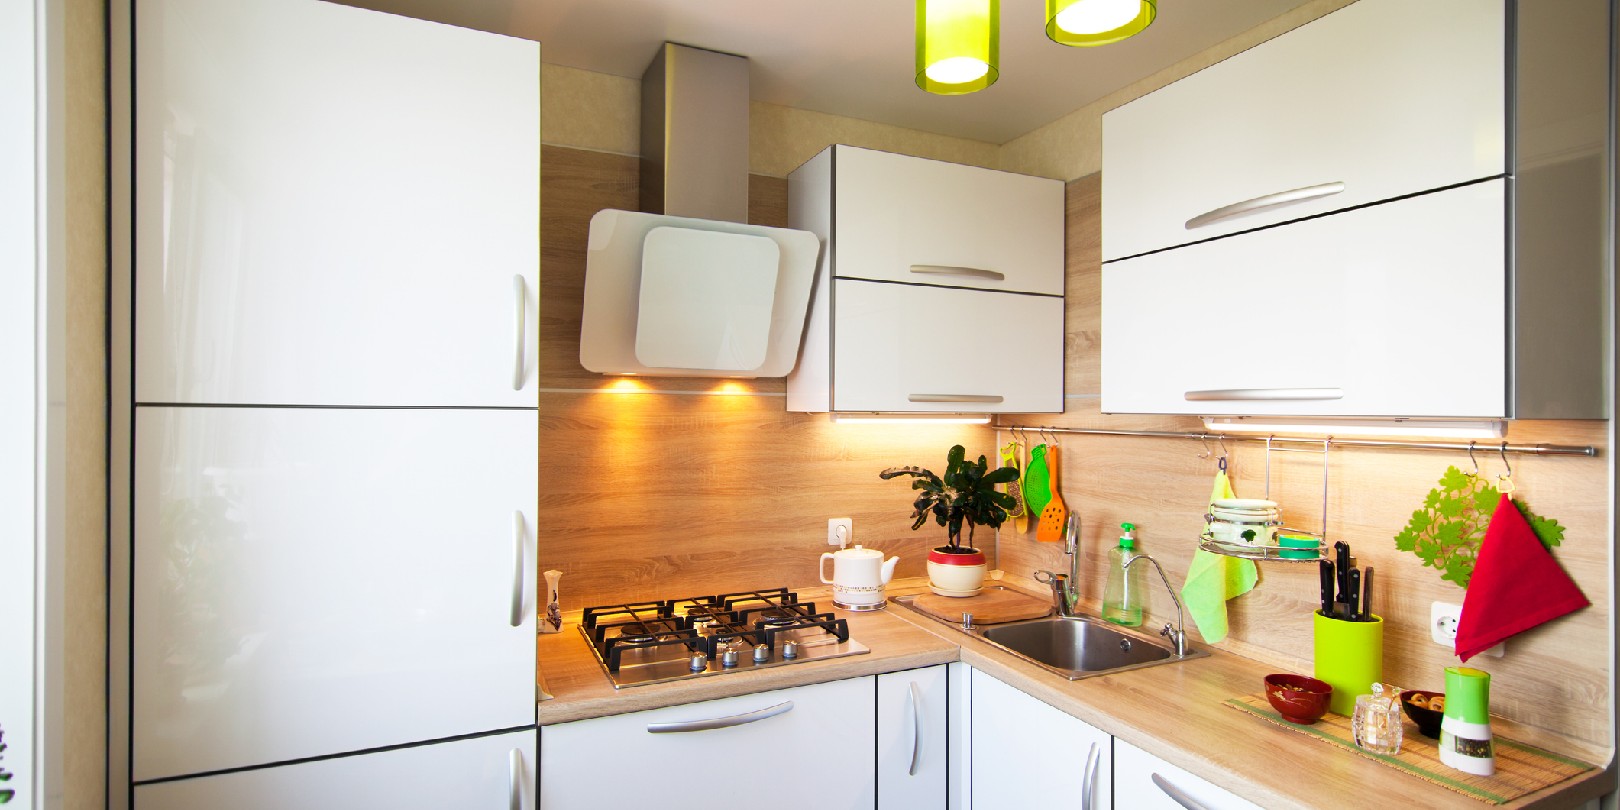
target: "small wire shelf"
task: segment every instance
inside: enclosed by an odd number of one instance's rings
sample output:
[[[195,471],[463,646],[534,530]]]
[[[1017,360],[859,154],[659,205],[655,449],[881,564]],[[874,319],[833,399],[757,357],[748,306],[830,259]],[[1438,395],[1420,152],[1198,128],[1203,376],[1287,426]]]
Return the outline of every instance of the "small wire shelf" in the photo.
[[[1292,563],[1315,563],[1320,560],[1320,548],[1286,548],[1277,545],[1257,544],[1259,545],[1232,544],[1214,539],[1210,534],[1206,533],[1200,536],[1199,548],[1212,553],[1257,561],[1270,561]],[[1312,533],[1292,531],[1290,536],[1301,536],[1318,537]],[[1291,554],[1304,556],[1281,556],[1285,551]]]

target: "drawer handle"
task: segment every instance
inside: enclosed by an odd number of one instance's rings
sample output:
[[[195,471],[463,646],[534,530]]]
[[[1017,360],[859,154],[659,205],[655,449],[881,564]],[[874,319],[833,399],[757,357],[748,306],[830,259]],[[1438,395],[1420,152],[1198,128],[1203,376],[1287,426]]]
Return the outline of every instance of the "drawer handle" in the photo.
[[[513,524],[514,551],[513,578],[511,593],[509,623],[511,627],[520,627],[523,623],[523,602],[525,578],[524,573],[524,517],[521,511],[515,510]]]
[[[1338,181],[1278,192],[1220,207],[1186,220],[1185,229],[1190,230],[1209,225],[1239,215],[1326,197],[1345,191],[1345,184]]]
[[[1342,399],[1344,394],[1341,388],[1277,388],[1273,389],[1219,389],[1186,391],[1185,401],[1289,401],[1312,400],[1335,400]]]
[[[915,274],[969,277],[998,281],[1005,281],[1005,274],[995,271],[979,268],[937,265],[910,265],[910,272]]]
[[[1174,802],[1187,810],[1208,810],[1205,806],[1172,784],[1158,773],[1153,773],[1150,780],[1158,787]]]
[[[783,714],[793,709],[794,705],[791,700],[773,706],[747,713],[705,720],[647,724],[648,733],[675,733],[694,732],[727,728],[756,722]]]
[[[908,400],[913,403],[975,403],[994,404],[1004,402],[1004,397],[997,395],[950,394],[910,394]]]

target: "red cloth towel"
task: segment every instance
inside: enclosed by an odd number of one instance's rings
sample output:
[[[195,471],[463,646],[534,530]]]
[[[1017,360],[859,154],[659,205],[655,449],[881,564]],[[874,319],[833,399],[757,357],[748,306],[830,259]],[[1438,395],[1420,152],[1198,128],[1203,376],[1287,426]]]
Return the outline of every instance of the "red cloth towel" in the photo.
[[[1508,495],[1503,494],[1486,531],[1464,600],[1455,646],[1455,653],[1463,662],[1511,636],[1590,605],[1586,597],[1552,557]]]

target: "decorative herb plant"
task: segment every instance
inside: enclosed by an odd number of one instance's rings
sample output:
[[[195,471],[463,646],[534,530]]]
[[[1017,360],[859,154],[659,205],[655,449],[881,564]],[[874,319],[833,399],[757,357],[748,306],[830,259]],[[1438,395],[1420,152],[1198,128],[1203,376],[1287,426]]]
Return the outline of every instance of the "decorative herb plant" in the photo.
[[[15,790],[8,788],[0,788],[0,804],[10,803],[15,796]],[[13,778],[13,774],[0,766],[0,782],[8,782]],[[4,731],[0,728],[0,759],[3,759],[3,754],[7,748],[4,742]]]
[[[1416,510],[1408,524],[1395,538],[1396,548],[1416,554],[1423,563],[1442,572],[1442,579],[1466,588],[1470,581],[1478,551],[1491,517],[1500,500],[1501,492],[1484,478],[1449,467],[1436,488],[1427,494],[1423,508]],[[1565,528],[1554,519],[1544,518],[1531,512],[1522,502],[1514,501],[1540,541],[1550,549],[1561,544]]]
[[[974,529],[978,524],[998,529],[1016,503],[1011,495],[996,490],[996,485],[1018,481],[1019,469],[1010,465],[989,470],[986,456],[980,455],[975,463],[966,461],[964,447],[956,444],[949,452],[943,478],[929,470],[911,466],[889,468],[879,474],[885,481],[902,475],[914,478],[911,487],[918,494],[913,503],[913,530],[920,528],[931,514],[939,525],[947,528],[948,543],[941,549],[954,553],[973,546]],[[961,538],[964,525],[967,530],[966,544]]]

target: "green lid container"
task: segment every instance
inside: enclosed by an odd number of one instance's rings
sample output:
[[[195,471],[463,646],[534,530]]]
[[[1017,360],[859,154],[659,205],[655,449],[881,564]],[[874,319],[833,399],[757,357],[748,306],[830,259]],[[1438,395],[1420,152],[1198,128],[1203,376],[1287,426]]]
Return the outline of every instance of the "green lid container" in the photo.
[[[1486,725],[1490,722],[1488,713],[1490,674],[1484,671],[1468,667],[1455,666],[1445,668],[1446,694],[1444,716],[1473,724]]]

